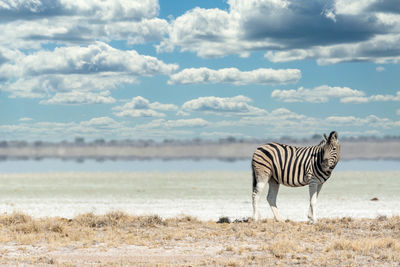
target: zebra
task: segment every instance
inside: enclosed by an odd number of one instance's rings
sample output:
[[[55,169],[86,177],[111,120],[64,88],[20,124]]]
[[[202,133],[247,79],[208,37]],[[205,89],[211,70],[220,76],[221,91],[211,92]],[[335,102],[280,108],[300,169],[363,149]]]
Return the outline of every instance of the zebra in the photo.
[[[253,210],[253,217],[255,221],[259,219],[259,215],[258,208],[260,196],[266,183],[270,184],[267,196],[267,200],[271,208],[276,221],[283,221],[276,204],[276,200],[280,184],[293,187],[297,187],[309,185],[310,204],[308,214],[309,223],[317,223],[316,208],[317,198],[322,187],[323,183],[327,181],[340,158],[340,146],[337,131],[332,131],[328,137],[323,133],[324,138],[317,146],[299,147],[275,143],[266,144],[257,148],[253,155],[252,160],[253,186],[252,198]]]

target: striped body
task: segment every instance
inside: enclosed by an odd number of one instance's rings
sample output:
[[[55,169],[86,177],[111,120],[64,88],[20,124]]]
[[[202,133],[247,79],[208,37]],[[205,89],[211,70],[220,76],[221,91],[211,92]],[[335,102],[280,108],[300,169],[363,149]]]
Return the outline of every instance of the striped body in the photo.
[[[269,143],[258,148],[254,153],[252,163],[253,170],[260,172],[268,172],[277,183],[293,187],[304,186],[309,184],[311,177],[316,177],[322,184],[330,177],[331,171],[324,171],[322,167],[324,142],[317,146],[303,147],[298,147],[275,143]]]

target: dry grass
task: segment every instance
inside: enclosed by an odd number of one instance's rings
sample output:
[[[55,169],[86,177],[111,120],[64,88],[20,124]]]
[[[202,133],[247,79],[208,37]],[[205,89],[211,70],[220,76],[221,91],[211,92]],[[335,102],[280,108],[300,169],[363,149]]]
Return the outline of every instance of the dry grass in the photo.
[[[57,218],[47,218],[37,219],[18,213],[0,216],[0,264],[21,265],[94,266],[123,266],[132,264],[147,265],[223,265],[227,266],[260,265],[361,266],[400,266],[400,217],[368,219],[322,219],[315,225],[310,225],[304,222],[291,222],[277,223],[270,219],[259,222],[250,221],[223,223],[200,221],[192,217],[184,217],[163,219],[158,216],[133,216],[120,212],[113,212],[104,215],[82,214],[73,219]]]

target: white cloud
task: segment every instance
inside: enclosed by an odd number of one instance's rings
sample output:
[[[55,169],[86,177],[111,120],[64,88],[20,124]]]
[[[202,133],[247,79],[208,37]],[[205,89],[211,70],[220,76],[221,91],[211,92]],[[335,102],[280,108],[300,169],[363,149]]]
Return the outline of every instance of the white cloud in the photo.
[[[172,104],[163,104],[158,102],[154,102],[150,104],[150,108],[158,110],[169,111],[174,111],[178,109],[178,107],[176,105]]]
[[[150,76],[158,74],[169,74],[179,67],[174,64],[167,64],[154,57],[139,54],[134,50],[121,51],[101,42],[97,42],[86,47],[74,46],[57,48],[52,51],[39,51],[26,55],[20,53],[12,54],[13,58],[0,66],[0,72],[6,81],[0,85],[0,90],[9,92],[11,97],[26,97],[51,98],[41,102],[48,104],[66,102],[76,103],[112,103],[111,97],[103,95],[99,91],[107,91],[121,85],[134,83],[139,76]],[[79,100],[78,94],[86,99]]]
[[[331,123],[345,125],[351,125],[355,124],[355,123],[360,121],[360,119],[353,116],[329,116],[331,117],[327,117],[327,121]]]
[[[87,44],[97,40],[108,41],[112,39],[127,40],[131,43],[138,43],[161,40],[162,36],[166,33],[168,26],[167,21],[156,18],[159,12],[159,5],[157,0],[134,0],[130,1],[118,0],[85,0],[81,1],[61,0],[50,1],[44,0],[36,0],[34,1],[3,1],[0,7],[0,30],[0,45],[11,47],[27,48],[27,47],[39,49],[41,44],[52,42],[74,44],[72,43]]]
[[[356,43],[348,43],[324,46],[314,46],[307,49],[290,49],[283,51],[270,51],[265,54],[265,57],[272,62],[286,62],[296,60],[316,59],[319,65],[336,64],[336,63],[356,61],[371,61],[379,64],[392,63],[397,64],[400,60],[400,55],[397,44],[400,42],[400,34],[386,34],[376,35],[365,41],[361,41]]]
[[[321,127],[321,123],[315,118],[293,112],[285,108],[278,108],[264,114],[260,116],[254,116],[244,117],[237,121],[226,122],[225,126],[239,126],[237,125],[245,126],[258,126],[256,127],[264,126],[268,127],[268,131],[276,131],[278,134],[281,130],[280,136],[288,130],[293,131],[301,131],[301,129],[307,130],[316,128]],[[288,133],[285,135],[293,135]]]
[[[249,98],[243,95],[239,95],[234,97],[227,97],[225,98],[212,96],[206,97],[201,97],[185,102],[182,106],[182,110],[186,112],[200,112],[211,113],[225,116],[238,115],[260,115],[265,114],[265,110],[247,104],[253,101]]]
[[[24,122],[32,121],[33,119],[29,117],[23,117],[19,119],[19,121]]]
[[[400,109],[397,109],[396,114],[400,116]]]
[[[63,104],[67,105],[88,104],[112,104],[116,102],[114,98],[110,96],[110,91],[106,90],[108,91],[103,91],[98,93],[78,91],[73,91],[65,93],[56,93],[52,98],[45,100],[40,101],[40,104]]]
[[[203,127],[208,125],[208,122],[205,120],[201,118],[195,118],[191,119],[187,119],[171,120],[164,121],[161,125],[163,125],[161,127],[173,128],[178,127]]]
[[[181,116],[188,116],[191,114],[188,112],[186,112],[182,110],[178,110],[176,114],[176,115]]]
[[[0,46],[21,49],[34,49],[38,50],[42,48],[42,45],[50,44],[83,45],[87,45],[97,41],[108,42],[112,40],[123,40],[130,44],[138,44],[158,41],[168,32],[168,22],[159,18],[146,19],[139,21],[122,21],[93,23],[93,20],[86,18],[73,17],[68,20],[64,17],[49,17],[38,20],[19,20],[6,23],[0,23],[0,31],[3,33],[0,36]]]
[[[235,137],[240,138],[244,138],[249,137],[241,133],[233,132],[225,132],[213,131],[211,132],[203,132],[199,134],[204,137],[219,138]]]
[[[157,48],[159,52],[164,51],[172,51],[175,46],[180,46],[182,51],[192,51],[197,52],[198,55],[204,57],[219,56],[226,55],[226,52],[232,49],[237,51],[237,29],[238,25],[236,21],[232,19],[231,15],[227,12],[219,9],[204,9],[196,7],[175,19],[171,24],[169,31],[169,37],[162,42]],[[225,51],[221,48],[225,44]],[[232,45],[228,45],[230,40]]]
[[[39,51],[28,55],[24,55],[16,58],[14,62],[3,64],[2,69],[10,69],[14,72],[9,76],[29,76],[59,74],[88,74],[114,72],[121,73],[127,73],[133,76],[145,76],[157,74],[168,74],[176,70],[178,66],[174,64],[167,64],[154,57],[139,54],[134,50],[127,50],[125,51],[116,49],[102,42],[97,42],[86,47],[79,46],[59,47],[55,48],[54,51]]]
[[[155,42],[160,40],[168,33],[168,29],[169,25],[167,21],[162,19],[156,18],[150,19],[145,19],[139,22],[131,21],[116,22],[108,24],[104,26],[104,30],[109,37],[115,39],[122,40],[126,40],[130,44],[142,44],[148,42]]]
[[[352,97],[345,97],[341,99],[340,98],[340,102],[345,103],[365,103],[369,102],[369,98],[365,96],[356,96]]]
[[[0,89],[9,93],[11,97],[40,98],[47,98],[53,96],[54,93],[61,92],[68,92],[77,91],[86,92],[91,91],[95,92],[102,91],[106,91],[110,89],[114,89],[119,85],[136,83],[136,78],[124,73],[96,73],[91,75],[71,74],[66,75],[60,74],[44,75],[25,77],[21,77],[17,80],[11,79],[0,85]]]
[[[290,0],[230,0],[228,10],[195,8],[176,18],[170,25],[168,37],[164,39],[158,47],[158,51],[172,51],[176,46],[182,51],[191,51],[202,57],[217,57],[235,54],[247,57],[251,51],[267,50],[266,57],[273,62],[279,62],[311,58],[316,59],[319,64],[331,64],[340,62],[365,60],[379,63],[396,62],[400,61],[400,53],[398,46],[400,35],[400,17],[396,1],[385,2],[377,0],[359,1],[344,1],[312,2],[302,3]]]
[[[113,119],[105,116],[106,117],[99,117],[93,118],[88,121],[84,121],[80,123],[81,126],[88,127],[94,127],[98,128],[105,129],[105,128],[110,129],[121,126],[121,124]]]
[[[376,69],[377,72],[381,72],[385,71],[385,68],[383,66],[380,66],[376,67]]]
[[[355,127],[353,126],[363,127],[389,129],[397,127],[400,127],[400,121],[394,121],[390,119],[386,118],[381,118],[375,115],[369,115],[364,118],[351,116],[331,116],[325,119],[329,123],[333,123],[338,126],[348,126]]]
[[[178,109],[178,107],[172,104],[163,104],[156,102],[151,103],[149,100],[139,96],[133,98],[128,102],[121,106],[113,107],[114,115],[121,117],[163,117],[166,115],[156,110],[167,111],[174,111]]]
[[[397,92],[396,95],[376,95],[366,96],[364,92],[359,90],[353,89],[346,87],[333,87],[324,85],[310,89],[301,87],[296,90],[295,89],[287,90],[274,90],[270,96],[284,102],[303,102],[322,103],[327,102],[331,99],[335,98],[340,99],[340,102],[345,103],[365,103],[372,102],[395,101],[400,101],[400,91]]]
[[[395,94],[397,95],[373,95],[369,96],[349,97],[345,97],[340,100],[343,103],[360,103],[377,102],[396,101],[400,101],[400,91],[399,91]]]
[[[192,118],[190,119],[169,120],[161,119],[154,120],[146,124],[138,125],[137,128],[140,129],[150,129],[155,128],[159,129],[174,128],[185,128],[189,127],[190,128],[203,127],[208,126],[209,122],[201,118]]]
[[[151,109],[135,109],[131,110],[125,110],[118,112],[116,112],[112,113],[116,116],[121,117],[163,117],[167,116],[163,113],[161,113]]]
[[[335,13],[340,14],[356,15],[368,8],[371,4],[375,2],[375,0],[354,0],[350,1],[346,0],[336,0],[334,3]]]
[[[271,97],[272,97],[284,102],[310,102],[319,103],[328,102],[332,98],[346,98],[362,97],[364,96],[364,92],[346,87],[333,87],[324,85],[310,89],[301,87],[296,90],[295,89],[289,90],[275,90],[271,93]]]
[[[87,121],[75,122],[32,122],[28,121],[13,125],[0,125],[0,131],[4,137],[9,140],[25,140],[29,141],[36,140],[49,140],[60,141],[64,138],[72,138],[77,136],[91,138],[89,139],[102,138],[111,138],[127,130],[124,124],[116,121],[108,117],[99,117],[97,118],[93,118]]]
[[[139,1],[135,0],[127,1],[99,0],[83,0],[79,1],[67,0],[55,0],[50,2],[45,0],[37,0],[33,1],[29,0],[21,0],[17,1],[9,0],[4,0],[0,6],[0,12],[5,18],[10,20],[15,19],[32,19],[51,16],[70,16],[77,15],[93,17],[99,20],[122,20],[126,19],[133,20],[139,20],[157,15],[159,10],[158,0],[143,0]]]
[[[230,83],[238,85],[251,84],[276,84],[297,83],[301,76],[301,71],[297,69],[258,69],[250,71],[241,71],[235,68],[227,68],[216,70],[205,68],[189,68],[181,71],[170,76],[169,84],[183,84],[206,83]]]

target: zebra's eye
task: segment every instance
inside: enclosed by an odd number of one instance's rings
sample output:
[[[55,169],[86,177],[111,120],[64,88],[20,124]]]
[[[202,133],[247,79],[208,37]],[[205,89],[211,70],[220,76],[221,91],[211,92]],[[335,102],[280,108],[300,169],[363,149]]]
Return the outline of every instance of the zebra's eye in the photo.
[[[336,150],[336,147],[333,147],[333,150]]]

